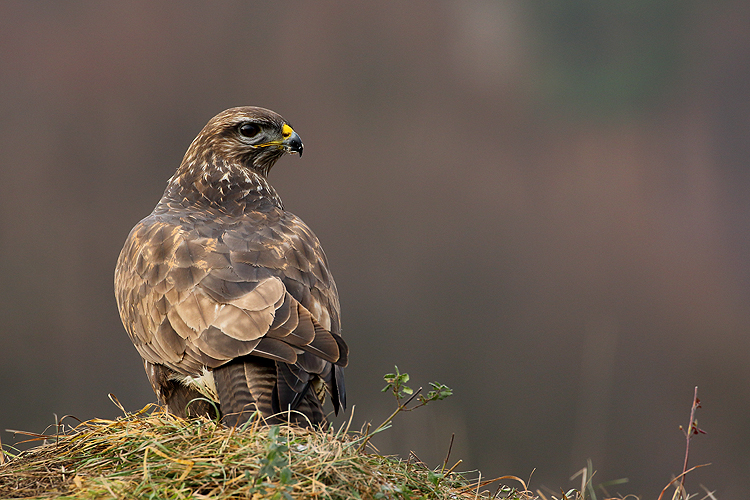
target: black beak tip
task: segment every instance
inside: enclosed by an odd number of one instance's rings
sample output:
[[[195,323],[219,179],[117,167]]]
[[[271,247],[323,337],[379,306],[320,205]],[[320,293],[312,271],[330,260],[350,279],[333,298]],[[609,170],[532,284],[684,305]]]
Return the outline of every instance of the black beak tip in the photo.
[[[297,153],[300,157],[302,156],[304,147],[300,137],[295,131],[292,136],[288,139],[287,146],[289,151],[293,153]]]

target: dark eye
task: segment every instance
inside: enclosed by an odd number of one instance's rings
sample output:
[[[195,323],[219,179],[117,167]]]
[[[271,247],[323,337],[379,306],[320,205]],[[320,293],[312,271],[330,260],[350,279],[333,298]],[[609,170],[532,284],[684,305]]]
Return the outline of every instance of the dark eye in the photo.
[[[257,124],[251,123],[244,123],[239,126],[239,132],[243,137],[250,138],[254,137],[260,133],[260,128]]]

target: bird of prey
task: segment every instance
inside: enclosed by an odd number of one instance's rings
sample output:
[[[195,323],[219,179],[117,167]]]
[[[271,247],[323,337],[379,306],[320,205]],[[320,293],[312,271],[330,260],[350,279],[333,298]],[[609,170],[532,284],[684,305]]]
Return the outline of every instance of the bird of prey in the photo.
[[[343,368],[347,363],[348,349],[341,337],[340,308],[337,290],[320,242],[303,221],[286,210],[267,177],[273,165],[284,153],[303,154],[303,142],[287,121],[273,111],[256,107],[239,107],[226,110],[209,121],[190,146],[154,211],[132,229],[120,253],[115,272],[115,293],[122,323],[143,360],[148,378],[158,398],[172,414],[185,415],[210,414],[217,408],[226,425],[244,424],[256,410],[271,423],[288,421],[305,426],[326,423],[323,403],[328,393],[336,412],[346,407]]]

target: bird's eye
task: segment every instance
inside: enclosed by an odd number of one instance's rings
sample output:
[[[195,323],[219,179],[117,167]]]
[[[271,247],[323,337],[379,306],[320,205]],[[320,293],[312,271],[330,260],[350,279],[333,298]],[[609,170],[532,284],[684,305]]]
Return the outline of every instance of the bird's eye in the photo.
[[[251,123],[244,123],[239,126],[239,132],[243,137],[250,138],[254,137],[260,133],[260,128],[257,124]]]

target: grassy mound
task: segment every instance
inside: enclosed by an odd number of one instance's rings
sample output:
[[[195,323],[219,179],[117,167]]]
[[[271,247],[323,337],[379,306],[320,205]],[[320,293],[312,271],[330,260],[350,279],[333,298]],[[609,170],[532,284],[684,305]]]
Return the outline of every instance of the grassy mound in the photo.
[[[424,464],[362,451],[370,436],[345,429],[322,431],[306,430],[291,426],[266,426],[260,417],[254,418],[241,428],[227,428],[209,419],[179,419],[151,405],[138,412],[113,420],[92,419],[56,436],[36,436],[48,439],[46,444],[6,458],[0,469],[0,498],[122,498],[303,499],[357,499],[422,498],[453,499],[485,497],[524,499],[530,497],[530,493],[504,486],[492,492],[480,490],[490,482],[470,481],[447,467],[430,470]]]

